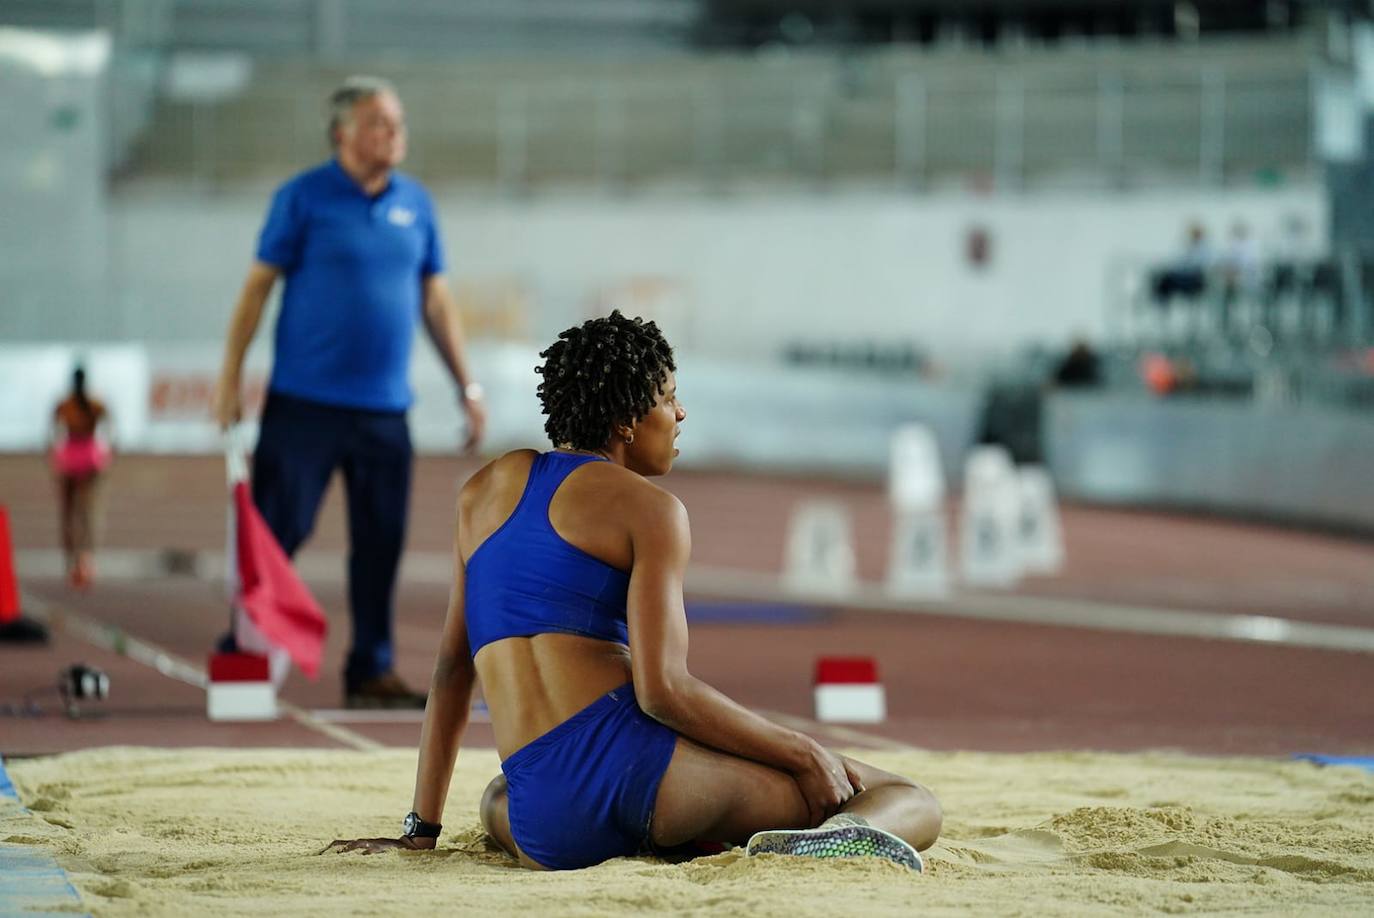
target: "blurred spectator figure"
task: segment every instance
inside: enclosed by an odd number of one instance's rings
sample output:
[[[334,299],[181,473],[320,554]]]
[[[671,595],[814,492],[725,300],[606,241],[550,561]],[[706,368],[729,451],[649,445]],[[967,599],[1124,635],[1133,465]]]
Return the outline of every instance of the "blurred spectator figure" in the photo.
[[[1310,287],[1318,266],[1319,254],[1310,235],[1307,221],[1300,214],[1290,213],[1283,218],[1276,242],[1270,286],[1273,299],[1292,296]]]
[[[1054,385],[1067,388],[1082,388],[1095,387],[1101,384],[1101,369],[1099,356],[1085,338],[1080,337],[1074,340],[1069,351],[1060,362],[1054,374]]]
[[[394,592],[407,521],[413,452],[406,417],[412,398],[408,377],[415,329],[422,323],[454,381],[466,418],[469,449],[479,442],[486,422],[481,387],[471,375],[458,309],[445,277],[443,249],[431,197],[419,182],[397,171],[408,149],[405,113],[393,86],[373,77],[350,77],[331,95],[329,136],[334,156],[289,180],[275,194],[230,325],[215,400],[216,417],[225,430],[241,419],[240,369],[272,289],[280,278],[285,284],[275,333],[273,368],[253,462],[253,500],[284,552],[292,556],[309,536],[330,478],[341,469],[347,498],[349,532],[348,593],[354,636],[343,677],[348,707],[424,709],[427,694],[409,688],[393,670]],[[225,636],[220,649],[234,649],[232,635]]]
[[[1231,228],[1230,238],[1217,259],[1217,267],[1222,283],[1219,325],[1222,334],[1229,334],[1233,329],[1238,304],[1257,303],[1262,277],[1259,245],[1245,222],[1238,219]]]
[[[1185,358],[1171,359],[1162,353],[1147,353],[1142,358],[1139,365],[1139,370],[1142,380],[1150,391],[1159,396],[1167,396],[1185,390],[1195,389],[1198,385],[1198,372],[1193,363]]]
[[[1042,435],[1043,391],[1043,379],[1016,378],[996,380],[985,390],[976,439],[977,444],[996,444],[1005,447],[1016,464],[1035,464],[1044,462]]]
[[[1306,219],[1301,214],[1289,213],[1283,218],[1278,236],[1275,255],[1275,260],[1280,263],[1294,263],[1315,261],[1319,256]]]
[[[1145,354],[1140,363],[1140,370],[1142,378],[1148,388],[1157,395],[1167,395],[1174,391],[1178,382],[1177,372],[1171,360],[1166,355],[1155,353]]]
[[[1228,242],[1218,259],[1218,266],[1228,293],[1250,295],[1257,292],[1261,281],[1261,255],[1259,245],[1245,221],[1235,221]]]
[[[105,404],[87,394],[85,370],[78,365],[72,375],[71,392],[55,407],[51,430],[51,459],[57,482],[60,506],[60,527],[69,581],[79,589],[89,588],[94,574],[93,560],[102,477],[110,462],[111,452],[108,442],[101,434],[108,424],[109,417]]]
[[[1152,286],[1155,300],[1165,306],[1173,296],[1178,295],[1193,298],[1201,294],[1205,287],[1207,274],[1214,264],[1214,254],[1207,238],[1205,228],[1197,221],[1189,225],[1183,250],[1172,263],[1155,274]]]

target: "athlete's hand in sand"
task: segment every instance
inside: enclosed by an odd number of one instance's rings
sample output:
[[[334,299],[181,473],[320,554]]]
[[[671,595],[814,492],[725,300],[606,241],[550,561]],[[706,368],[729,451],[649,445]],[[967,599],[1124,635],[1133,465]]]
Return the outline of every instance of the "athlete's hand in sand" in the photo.
[[[856,794],[864,790],[862,781],[850,766],[847,760],[812,740],[810,754],[805,766],[793,772],[793,776],[807,803],[810,813],[811,825],[815,826],[836,813],[843,804]]]
[[[241,420],[241,405],[240,386],[238,380],[227,380],[222,376],[217,382],[213,403],[213,413],[220,426],[221,430],[227,430]]]
[[[322,854],[330,852],[341,853],[358,851],[365,855],[390,850],[433,850],[436,845],[436,838],[412,838],[403,836],[399,838],[376,838],[345,840],[336,840],[319,853]]]

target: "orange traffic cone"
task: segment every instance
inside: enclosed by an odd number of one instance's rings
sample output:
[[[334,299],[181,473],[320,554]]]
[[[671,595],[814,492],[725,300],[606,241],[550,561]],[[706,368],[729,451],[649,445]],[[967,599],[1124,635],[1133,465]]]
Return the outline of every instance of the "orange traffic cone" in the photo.
[[[0,504],[0,643],[47,642],[49,637],[47,629],[41,624],[23,616],[20,611],[19,596],[7,508]]]

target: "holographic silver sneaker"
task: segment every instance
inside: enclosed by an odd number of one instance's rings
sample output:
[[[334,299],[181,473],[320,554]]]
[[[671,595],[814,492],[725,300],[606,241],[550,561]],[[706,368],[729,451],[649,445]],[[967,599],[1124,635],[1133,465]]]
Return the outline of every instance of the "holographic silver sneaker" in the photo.
[[[749,856],[768,853],[819,858],[838,858],[871,856],[884,858],[907,867],[917,872],[923,872],[924,864],[921,855],[905,841],[883,830],[867,825],[847,825],[833,826],[824,825],[813,829],[785,830],[769,830],[756,833],[748,841],[746,851]]]

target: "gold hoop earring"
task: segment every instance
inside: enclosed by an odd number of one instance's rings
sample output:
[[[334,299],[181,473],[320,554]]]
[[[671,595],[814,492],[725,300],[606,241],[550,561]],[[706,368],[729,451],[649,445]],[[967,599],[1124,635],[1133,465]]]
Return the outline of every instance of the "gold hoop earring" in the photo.
[[[629,434],[624,437],[624,441],[627,446],[632,444],[634,439],[633,434]]]

